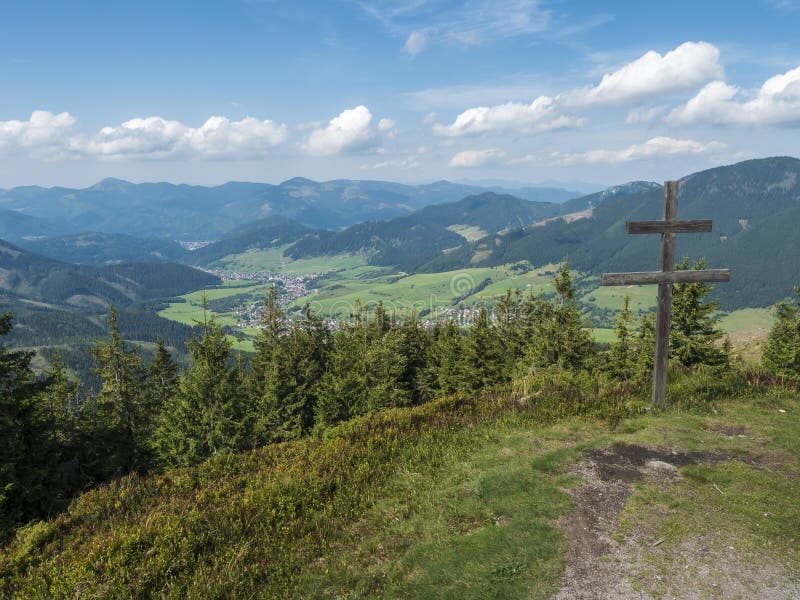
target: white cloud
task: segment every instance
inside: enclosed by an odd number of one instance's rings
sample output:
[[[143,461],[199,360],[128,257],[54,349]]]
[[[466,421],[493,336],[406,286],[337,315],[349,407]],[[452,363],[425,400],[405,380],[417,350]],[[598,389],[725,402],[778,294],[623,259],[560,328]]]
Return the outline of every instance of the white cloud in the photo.
[[[396,136],[397,132],[395,128],[396,124],[392,119],[387,118],[383,118],[379,120],[377,127],[377,131],[382,134],[389,138],[392,138]]]
[[[240,156],[251,157],[263,155],[267,150],[284,142],[287,137],[287,126],[268,120],[260,120],[250,117],[246,117],[239,121],[232,121],[224,117],[217,116],[209,118],[200,128],[191,131],[189,144],[192,149],[205,156],[226,157],[236,157]]]
[[[362,149],[374,141],[376,133],[370,126],[373,117],[368,108],[360,105],[352,109],[345,110],[330,120],[326,126],[313,130],[304,144],[305,150],[311,154],[321,156],[334,154],[344,151]]]
[[[496,161],[502,158],[507,154],[504,151],[496,149],[488,149],[484,150],[468,150],[457,153],[451,159],[449,165],[452,167],[475,167],[484,165],[488,163]]]
[[[605,74],[596,86],[577,89],[555,96],[540,95],[529,104],[514,102],[470,108],[460,113],[451,125],[435,124],[433,129],[436,134],[447,136],[458,136],[504,130],[529,133],[539,133],[561,129],[581,127],[586,120],[569,113],[570,109],[605,103],[636,101],[650,96],[698,87],[707,81],[722,75],[722,68],[719,63],[719,49],[705,42],[686,42],[664,55],[651,51],[613,72]],[[630,122],[641,122],[647,115],[643,112],[629,114]],[[417,92],[415,97],[430,96],[430,91]]]
[[[423,0],[357,0],[357,4],[371,16],[380,22],[392,34],[406,39],[403,51],[413,56],[424,50],[428,43],[453,43],[466,46],[483,45],[515,36],[544,33],[551,27],[552,11],[542,9],[540,0],[465,0],[461,2],[430,2]]]
[[[749,92],[721,81],[715,81],[707,85],[694,97],[684,105],[677,108],[668,115],[667,121],[674,124],[708,123],[720,125],[742,125],[746,126],[779,125],[800,126],[800,66],[785,73],[771,77],[757,90]]]
[[[663,105],[652,107],[640,107],[629,110],[625,123],[630,125],[645,124],[651,123],[654,121],[667,110],[667,107]]]
[[[570,165],[586,163],[603,163],[607,164],[622,163],[644,159],[685,154],[699,154],[723,149],[726,145],[715,141],[704,143],[688,139],[683,140],[666,137],[655,137],[641,144],[635,144],[620,150],[612,150],[602,149],[581,153],[569,154],[553,153],[554,164],[563,165]]]
[[[419,167],[421,163],[419,161],[419,156],[415,155],[412,155],[401,159],[389,160],[376,163],[370,166],[373,169],[391,168],[404,169],[411,169]]]
[[[74,126],[76,122],[76,118],[67,112],[56,114],[42,110],[35,110],[28,120],[16,120],[0,121],[0,152],[17,149],[25,150],[33,156],[40,158],[58,158],[70,153],[75,142]]]
[[[563,99],[566,104],[584,105],[628,101],[698,87],[704,83],[723,76],[723,69],[719,62],[720,51],[714,46],[705,42],[686,42],[662,56],[659,52],[650,51],[615,71],[605,74],[596,86],[575,90],[564,95]]]
[[[210,158],[251,158],[263,156],[272,148],[286,140],[287,134],[286,126],[267,120],[262,121],[249,116],[237,121],[232,121],[225,117],[217,116],[210,117],[200,128],[194,128],[174,120],[168,120],[158,116],[151,117],[131,119],[116,127],[105,127],[86,142],[84,150],[88,154],[106,158],[137,157],[159,158],[175,155],[197,155]]]
[[[495,106],[471,108],[459,114],[453,123],[449,125],[434,124],[433,131],[440,135],[454,137],[472,134],[507,130],[530,133],[540,133],[560,129],[581,127],[584,123],[583,119],[562,114],[556,109],[554,99],[546,96],[540,96],[530,104],[526,104],[511,102]]]
[[[118,127],[107,126],[102,128],[99,133],[88,141],[86,148],[88,154],[104,157],[118,157],[136,155],[142,156],[161,157],[174,153],[179,147],[183,148],[190,131],[189,127],[177,121],[164,119],[157,116],[143,118],[135,118],[124,122]]]
[[[408,37],[404,45],[402,51],[412,56],[415,56],[424,50],[427,41],[427,37],[425,33],[420,31],[413,31]]]

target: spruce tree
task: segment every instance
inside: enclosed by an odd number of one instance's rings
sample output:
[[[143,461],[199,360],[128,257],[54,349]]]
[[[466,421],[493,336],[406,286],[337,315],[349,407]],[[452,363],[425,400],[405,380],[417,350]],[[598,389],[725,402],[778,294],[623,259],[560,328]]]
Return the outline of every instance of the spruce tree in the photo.
[[[575,290],[566,260],[552,281],[557,295],[554,301],[539,299],[531,300],[530,306],[526,308],[534,323],[532,338],[528,347],[525,361],[530,372],[534,373],[538,368],[556,365],[563,369],[576,370],[586,367],[594,352],[594,347],[575,299]]]
[[[366,365],[366,356],[363,349],[363,344],[359,329],[352,324],[347,324],[333,335],[331,351],[328,356],[326,369],[320,380],[317,404],[315,408],[315,425],[320,428],[328,427],[348,419],[356,413],[356,407],[366,405],[367,388]]]
[[[258,403],[262,400],[267,383],[274,377],[275,360],[281,338],[286,332],[284,321],[284,313],[278,302],[278,291],[276,286],[272,286],[265,298],[263,311],[260,320],[258,333],[254,344],[256,351],[255,355],[251,361],[248,379],[248,394],[254,403]]]
[[[101,383],[101,388],[95,399],[95,417],[99,445],[97,460],[104,463],[102,470],[109,475],[123,474],[135,468],[146,468],[149,461],[149,421],[143,395],[141,359],[137,353],[126,344],[119,330],[117,310],[111,305],[107,322],[109,328],[108,339],[96,341],[92,353],[98,366],[95,371]]]
[[[398,333],[400,340],[400,351],[405,358],[404,363],[404,368],[399,380],[400,387],[408,391],[411,403],[416,404],[429,400],[432,396],[431,383],[426,376],[427,357],[430,344],[430,338],[424,330],[415,314],[409,314],[403,320],[398,329]]]
[[[651,313],[642,316],[640,320],[639,329],[632,345],[632,353],[633,375],[638,381],[647,381],[652,379],[654,363],[655,343],[655,315]]]
[[[632,316],[629,306],[630,304],[630,298],[626,295],[623,301],[623,306],[617,318],[615,332],[616,336],[616,340],[611,346],[609,353],[609,365],[611,373],[617,378],[622,380],[629,379],[632,375],[634,371],[634,355],[632,335],[630,327]]]
[[[496,330],[503,358],[504,379],[512,376],[519,362],[524,356],[527,341],[525,335],[528,328],[526,321],[526,305],[523,301],[519,289],[513,291],[509,289],[504,296],[499,299],[495,306],[496,318]]]
[[[356,407],[356,414],[368,414],[387,408],[411,405],[413,396],[409,381],[405,380],[407,373],[413,373],[414,369],[409,361],[410,357],[405,353],[404,339],[398,327],[385,324],[380,320],[384,316],[379,313],[371,330],[367,352],[366,369],[366,404]]]
[[[675,284],[673,291],[670,342],[670,355],[682,365],[689,367],[701,364],[710,365],[721,365],[727,363],[727,355],[717,343],[724,335],[717,325],[719,318],[716,314],[718,302],[705,300],[714,287],[707,283]],[[675,266],[677,270],[685,270],[690,268],[689,258],[684,258],[681,264]],[[702,259],[694,263],[692,268],[696,270],[705,269],[706,261]]]
[[[150,449],[154,447],[156,430],[166,408],[172,401],[178,389],[178,367],[163,339],[158,337],[154,355],[146,370],[144,394],[146,413],[143,425],[146,429],[146,436]]]
[[[282,338],[273,352],[273,365],[270,379],[265,382],[259,428],[270,441],[280,441],[298,438],[308,433],[314,425],[316,406],[318,402],[319,383],[325,372],[330,342],[330,331],[322,320],[313,314],[308,305],[304,308],[303,319],[294,321],[287,335]]]
[[[798,297],[794,303],[783,302],[778,305],[777,317],[769,332],[763,351],[763,364],[768,371],[782,377],[795,378],[800,378],[800,285],[794,289]]]
[[[238,372],[230,367],[231,355],[231,343],[213,317],[208,319],[205,309],[200,336],[189,341],[190,365],[180,378],[176,392],[166,408],[156,433],[156,446],[160,460],[167,465],[190,465],[216,454],[246,447],[250,439],[242,407],[243,382],[239,379]]]
[[[43,503],[48,503],[48,494],[53,493],[51,480],[53,463],[59,459],[51,454],[53,447],[50,431],[52,424],[40,401],[40,394],[45,383],[36,380],[30,365],[35,353],[26,351],[11,351],[0,345],[0,522],[0,542],[14,525],[27,518],[42,515]],[[12,318],[9,312],[0,316],[0,337],[7,335],[12,329]]]
[[[464,366],[464,339],[456,323],[452,320],[448,320],[435,326],[431,336],[431,341],[426,362],[426,376],[435,395],[444,396],[456,393],[461,388]]]
[[[485,306],[481,305],[477,315],[464,340],[464,356],[462,376],[459,387],[459,391],[470,392],[502,382],[505,378],[504,361],[499,341],[495,330],[490,321],[488,312]]]

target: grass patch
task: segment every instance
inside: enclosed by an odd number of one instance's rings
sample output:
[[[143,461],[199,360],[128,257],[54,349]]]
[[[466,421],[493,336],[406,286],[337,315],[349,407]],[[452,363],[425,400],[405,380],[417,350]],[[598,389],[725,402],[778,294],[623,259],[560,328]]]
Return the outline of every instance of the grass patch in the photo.
[[[738,400],[716,400],[714,411],[675,409],[623,419],[614,425],[585,416],[543,422],[548,410],[495,391],[478,400],[452,398],[409,409],[391,410],[344,424],[320,436],[240,454],[220,456],[199,466],[142,478],[133,475],[83,495],[56,519],[21,530],[16,540],[0,551],[0,595],[11,597],[139,597],[546,598],[557,588],[564,565],[565,541],[554,523],[572,504],[564,489],[579,483],[565,473],[587,448],[619,442],[725,455],[724,461],[683,467],[683,478],[671,487],[649,481],[637,484],[615,539],[641,543],[646,562],[639,583],[645,588],[655,575],[669,575],[685,541],[723,530],[729,537],[714,538],[768,561],[780,560],[799,573],[797,535],[800,525],[796,502],[800,492],[800,410],[796,393],[756,390]],[[657,549],[648,545],[656,536],[666,539]]]

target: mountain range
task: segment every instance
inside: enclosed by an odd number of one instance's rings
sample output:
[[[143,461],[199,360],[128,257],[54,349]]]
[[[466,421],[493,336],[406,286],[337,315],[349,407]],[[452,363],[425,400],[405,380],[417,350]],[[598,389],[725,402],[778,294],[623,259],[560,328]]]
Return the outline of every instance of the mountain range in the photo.
[[[408,214],[426,206],[460,200],[466,196],[487,191],[481,187],[442,181],[421,185],[410,185],[380,181],[338,180],[323,182],[297,177],[276,185],[261,183],[231,182],[214,187],[150,183],[136,184],[116,179],[106,179],[86,189],[29,186],[0,191],[0,237],[17,242],[34,237],[81,234],[88,232],[118,233],[141,237],[155,237],[174,240],[214,240],[237,227],[268,216],[287,216],[311,228],[338,229],[369,220],[380,220]],[[512,193],[536,201],[562,201],[580,194],[558,189],[529,187]]]

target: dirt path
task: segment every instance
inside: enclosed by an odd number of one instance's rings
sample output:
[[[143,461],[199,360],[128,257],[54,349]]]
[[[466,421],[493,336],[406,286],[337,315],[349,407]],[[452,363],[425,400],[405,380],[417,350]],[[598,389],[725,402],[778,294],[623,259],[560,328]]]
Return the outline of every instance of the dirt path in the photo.
[[[569,543],[563,588],[554,596],[555,600],[671,598],[729,598],[800,599],[800,586],[792,581],[774,565],[755,562],[734,554],[718,555],[716,540],[702,537],[684,540],[679,548],[669,550],[674,565],[669,580],[654,572],[650,581],[642,582],[642,574],[654,571],[644,556],[650,552],[659,552],[662,540],[655,538],[655,531],[646,524],[622,543],[612,537],[619,527],[619,517],[633,491],[632,483],[640,481],[657,482],[666,488],[679,479],[678,467],[693,464],[711,464],[732,458],[724,455],[704,452],[681,453],[656,450],[634,445],[616,444],[608,448],[587,452],[583,461],[575,465],[571,472],[585,481],[578,488],[568,490],[574,501],[574,510],[559,522]],[[699,571],[688,569],[701,557]],[[713,570],[703,566],[713,563]]]

